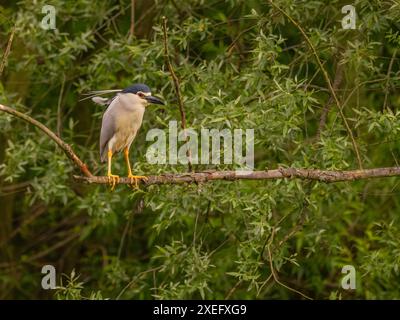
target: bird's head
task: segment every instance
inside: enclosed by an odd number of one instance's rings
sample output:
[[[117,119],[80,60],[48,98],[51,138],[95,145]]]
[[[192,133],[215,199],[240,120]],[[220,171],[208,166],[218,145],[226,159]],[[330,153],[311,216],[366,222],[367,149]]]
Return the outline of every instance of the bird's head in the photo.
[[[166,104],[159,98],[154,96],[152,96],[150,88],[147,85],[143,84],[135,84],[125,88],[122,92],[122,94],[131,94],[135,95],[144,106],[146,106],[149,104],[158,104],[162,105]]]

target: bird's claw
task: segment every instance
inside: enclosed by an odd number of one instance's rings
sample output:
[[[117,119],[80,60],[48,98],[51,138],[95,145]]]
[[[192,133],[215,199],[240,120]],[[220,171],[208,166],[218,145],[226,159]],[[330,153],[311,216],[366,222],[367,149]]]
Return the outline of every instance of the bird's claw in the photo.
[[[138,187],[138,180],[148,181],[148,178],[145,176],[128,175],[128,177],[130,180],[130,186],[133,188],[137,189]]]
[[[111,191],[113,191],[116,185],[117,184],[118,184],[120,179],[118,175],[108,174],[108,181],[111,187]]]

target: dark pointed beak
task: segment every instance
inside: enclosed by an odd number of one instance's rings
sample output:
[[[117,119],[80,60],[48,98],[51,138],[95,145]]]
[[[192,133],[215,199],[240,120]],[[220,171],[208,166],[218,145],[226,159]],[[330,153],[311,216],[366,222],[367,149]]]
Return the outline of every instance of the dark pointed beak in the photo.
[[[154,104],[165,105],[165,104],[161,99],[154,96],[145,96],[144,98],[150,103]]]

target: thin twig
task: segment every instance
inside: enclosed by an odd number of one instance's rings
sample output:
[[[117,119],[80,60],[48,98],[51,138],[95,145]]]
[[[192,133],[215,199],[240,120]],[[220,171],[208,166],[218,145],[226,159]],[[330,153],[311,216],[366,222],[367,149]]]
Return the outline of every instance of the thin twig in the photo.
[[[257,298],[260,294],[262,290],[272,277],[272,272],[267,278],[261,285],[258,289],[257,292],[257,296],[256,296]]]
[[[177,96],[179,109],[181,118],[181,126],[184,131],[185,137],[185,141],[188,142],[188,137],[186,134],[186,114],[184,108],[183,100],[180,88],[179,80],[174,71],[172,65],[169,54],[168,46],[167,25],[167,21],[166,17],[163,17],[163,21],[164,49],[164,55],[167,66],[174,84],[175,91]],[[191,153],[189,148],[187,152],[188,156],[188,161],[189,171],[192,171]]]
[[[350,92],[346,98],[343,103],[343,107],[347,105],[353,95],[361,86],[369,84],[373,84],[378,83],[383,81],[387,81],[387,77],[383,78],[375,79],[371,80],[367,80],[356,84],[354,88],[352,88]],[[395,77],[391,79],[394,81],[400,80],[400,77]]]
[[[389,89],[390,73],[391,73],[395,57],[397,53],[397,48],[395,48],[392,57],[390,61],[387,73],[387,77],[385,94],[384,101],[383,110],[385,111],[387,108],[387,103],[388,99]]]
[[[289,19],[292,23],[300,32],[306,41],[312,52],[316,60],[318,65],[322,72],[328,86],[330,92],[336,104],[341,117],[352,143],[355,154],[357,158],[358,164],[360,169],[362,169],[362,162],[358,148],[357,144],[354,137],[350,127],[344,114],[341,106],[330,79],[328,74],[323,65],[311,41],[303,29],[291,16],[278,6],[271,0],[268,1],[280,12]]]
[[[274,268],[273,263],[271,251],[270,246],[273,240],[274,235],[274,231],[273,229],[271,239],[269,243],[268,245],[267,243],[267,251],[270,265],[271,273],[276,283],[291,291],[296,293],[309,300],[314,300],[311,298],[299,291],[286,285],[280,281],[276,272]]]
[[[282,246],[282,245],[302,229],[308,217],[307,216],[307,212],[310,205],[310,201],[307,200],[311,195],[313,188],[314,184],[312,183],[308,183],[306,189],[305,196],[302,203],[302,207],[299,214],[299,218],[297,223],[295,225],[284,237],[278,244],[278,247]]]
[[[135,32],[135,0],[131,0],[131,18],[130,31],[130,35],[133,36]]]
[[[66,143],[61,139],[53,132],[43,124],[27,115],[20,112],[14,109],[0,104],[0,110],[17,117],[33,125],[38,128],[42,131],[54,141],[55,141],[58,146],[64,151],[67,156],[81,171],[86,177],[91,177],[93,176],[89,170],[84,162],[75,154],[70,145]]]
[[[148,274],[148,273],[160,270],[163,267],[161,266],[159,267],[151,268],[151,269],[138,273],[121,291],[115,299],[115,300],[119,300],[121,297],[129,287],[130,287],[138,280],[144,275]]]
[[[242,280],[239,280],[229,291],[225,297],[224,299],[226,300],[230,299],[230,298],[232,295],[241,284],[242,284]]]
[[[119,246],[117,255],[118,261],[121,257],[122,251],[125,241],[127,234],[132,222],[132,214],[130,214],[130,215],[123,231]]]
[[[31,211],[26,219],[20,223],[20,225],[16,228],[4,239],[0,243],[0,247],[3,247],[4,244],[6,244],[19,233],[21,232],[21,230],[31,223],[40,216],[44,213],[45,213],[47,209],[46,205],[42,204],[41,204],[33,208],[35,209]]]
[[[317,131],[316,138],[316,140],[319,140],[321,133],[324,128],[326,124],[327,117],[334,99],[332,95],[329,98],[322,111],[319,124]],[[336,69],[334,82],[333,85],[333,89],[336,93],[342,81],[343,77],[343,65],[341,65],[338,60]]]
[[[6,63],[11,50],[11,47],[15,33],[16,29],[16,26],[14,26],[11,32],[6,49],[3,55],[2,61],[0,65],[0,78],[2,74]]]
[[[47,248],[43,251],[35,254],[34,255],[29,257],[28,260],[30,262],[41,258],[47,255],[57,249],[61,247],[75,239],[80,237],[80,233],[72,233],[71,235],[54,244]]]
[[[30,181],[26,181],[24,182],[20,182],[15,184],[3,186],[0,189],[0,196],[4,194],[8,194],[17,193],[25,190],[30,187],[32,182]]]
[[[64,92],[66,78],[64,73],[59,95],[57,109],[57,134],[61,139],[62,129],[62,117],[63,119],[62,112],[62,100]]]

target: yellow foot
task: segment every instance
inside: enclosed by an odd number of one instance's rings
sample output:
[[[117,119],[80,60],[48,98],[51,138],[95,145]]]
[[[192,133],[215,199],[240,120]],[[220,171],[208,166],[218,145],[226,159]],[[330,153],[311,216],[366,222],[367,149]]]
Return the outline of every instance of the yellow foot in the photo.
[[[138,180],[142,180],[146,181],[149,179],[145,176],[140,176],[132,175],[128,175],[128,177],[130,180],[130,185],[132,188],[136,188],[137,190],[138,186]]]
[[[118,175],[108,174],[107,177],[108,175],[108,180],[111,187],[111,191],[113,191],[117,183],[119,183],[119,177]]]

